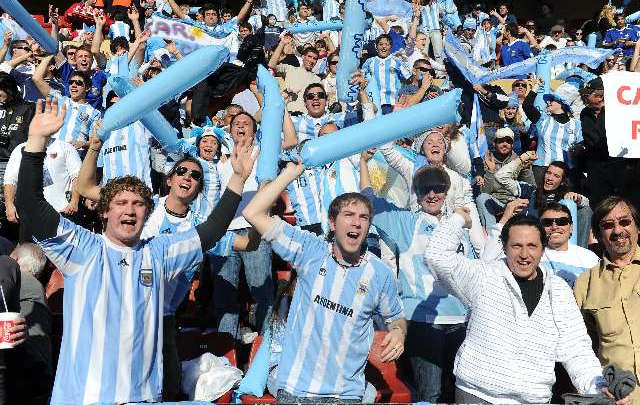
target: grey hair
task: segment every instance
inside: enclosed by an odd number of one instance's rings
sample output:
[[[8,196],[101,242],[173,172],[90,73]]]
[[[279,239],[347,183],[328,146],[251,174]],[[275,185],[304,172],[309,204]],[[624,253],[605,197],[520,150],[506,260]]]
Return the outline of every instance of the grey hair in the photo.
[[[11,255],[19,264],[21,271],[30,272],[35,278],[39,278],[46,264],[46,257],[42,249],[37,245],[33,243],[23,243],[17,245]]]

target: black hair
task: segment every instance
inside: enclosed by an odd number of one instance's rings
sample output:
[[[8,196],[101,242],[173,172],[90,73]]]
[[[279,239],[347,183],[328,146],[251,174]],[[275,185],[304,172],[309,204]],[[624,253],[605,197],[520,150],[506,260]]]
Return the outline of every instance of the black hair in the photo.
[[[518,36],[519,32],[518,24],[516,23],[510,23],[506,27],[511,36],[515,38]]]
[[[154,67],[152,66],[148,68],[147,69],[143,74],[142,77],[143,81],[148,81],[152,76],[150,75],[155,72],[156,74],[162,72],[162,69],[158,67]]]
[[[619,203],[624,203],[628,208],[637,228],[640,228],[640,216],[634,205],[627,199],[616,195],[608,197],[599,203],[594,210],[591,220],[592,231],[596,239],[600,240],[601,234],[600,223],[604,217],[608,215]]]
[[[552,161],[547,167],[546,172],[548,168],[552,166],[557,167],[563,170],[563,177],[559,187],[551,192],[554,194],[554,198],[558,201],[568,192],[569,188],[568,178],[569,176],[569,169],[568,165],[564,162],[560,161]],[[546,199],[544,188],[541,185],[536,192],[535,208],[539,209],[544,206]],[[544,177],[543,179],[543,185],[544,183]]]
[[[129,43],[127,39],[123,36],[118,36],[111,40],[110,46],[110,50],[112,54],[116,53],[118,47],[124,48],[125,50],[129,51]]]
[[[215,11],[217,17],[218,16],[219,18],[219,13],[217,8],[216,8],[214,4],[210,3],[204,3],[200,9],[200,13],[204,16],[205,12],[211,10]]]
[[[568,215],[570,222],[572,222],[571,212],[570,211],[568,207],[558,202],[549,202],[551,203],[546,204],[540,212],[540,216],[542,216],[545,212],[550,211],[562,212]]]
[[[167,180],[177,173],[176,172],[177,168],[181,166],[182,163],[187,162],[191,162],[195,164],[199,167],[201,174],[204,175],[202,164],[195,158],[190,156],[186,156],[176,162],[167,175]],[[199,184],[199,192],[201,192],[203,188],[204,184],[204,178],[202,177],[198,180]]]
[[[13,56],[14,50],[16,47],[25,45],[27,46],[29,45],[27,41],[25,40],[15,40],[11,42],[10,47],[10,51]]]
[[[451,184],[450,178],[447,172],[443,168],[439,166],[425,165],[416,171],[413,176],[411,188],[415,195],[419,197],[425,195],[424,190],[429,186],[436,184],[444,184],[446,187],[445,195],[449,191]]]
[[[69,77],[69,79],[73,78],[74,77],[81,77],[84,83],[84,86],[87,90],[90,86],[91,88],[92,81],[90,75],[86,72],[79,71],[75,70]]]
[[[303,93],[303,98],[306,98],[307,95],[312,88],[322,88],[322,89],[326,94],[326,91],[324,87],[321,83],[312,83],[308,85],[307,86]]]
[[[245,21],[244,21],[238,24],[239,29],[240,28],[244,28],[249,29],[252,33],[253,31],[253,27],[249,22]]]
[[[538,230],[542,246],[546,246],[547,242],[547,237],[546,232],[540,222],[539,219],[530,215],[517,215],[510,218],[504,225],[500,235],[500,239],[505,247],[508,243],[510,231],[512,227],[517,226],[528,226],[536,228]]]
[[[0,90],[4,91],[8,95],[6,104],[8,104],[21,101],[22,97],[18,87],[17,82],[15,78],[9,74],[0,71]]]
[[[300,53],[304,56],[309,53],[312,52],[316,54],[317,55],[319,55],[319,51],[313,46],[309,46],[307,47]]]
[[[386,39],[390,42],[388,43],[392,43],[392,37],[388,34],[381,34],[381,35],[377,37],[375,41],[375,45],[377,46],[382,39]]]

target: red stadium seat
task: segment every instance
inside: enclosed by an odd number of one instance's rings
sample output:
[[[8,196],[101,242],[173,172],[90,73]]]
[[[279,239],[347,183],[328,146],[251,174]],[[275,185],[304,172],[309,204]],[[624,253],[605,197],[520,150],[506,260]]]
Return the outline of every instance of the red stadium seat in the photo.
[[[397,367],[396,362],[384,363],[380,361],[380,355],[383,349],[380,345],[387,333],[383,331],[376,331],[369,355],[365,371],[366,380],[374,385],[377,388],[376,403],[412,403],[412,398],[410,389],[406,384],[400,368]],[[275,403],[275,398],[266,392],[264,396],[259,398],[251,395],[244,395],[241,397],[242,403],[250,404],[265,403]],[[250,365],[262,341],[262,334],[254,340],[251,348],[249,360]]]
[[[189,360],[197,357],[208,351],[217,356],[225,356],[229,361],[231,365],[237,367],[237,360],[235,348],[235,342],[231,335],[227,333],[215,332],[186,331],[178,333],[176,342],[178,353],[180,360]],[[215,403],[229,403],[231,400],[231,390],[219,398]]]

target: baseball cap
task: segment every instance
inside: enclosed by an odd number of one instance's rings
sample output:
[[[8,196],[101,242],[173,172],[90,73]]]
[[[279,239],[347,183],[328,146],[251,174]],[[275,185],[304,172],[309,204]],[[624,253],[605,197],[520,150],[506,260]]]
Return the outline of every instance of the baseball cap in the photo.
[[[509,138],[513,139],[515,138],[515,134],[514,133],[511,129],[507,127],[503,127],[496,130],[495,134],[495,138],[497,139],[502,138]]]
[[[596,77],[588,82],[580,89],[580,93],[583,94],[589,94],[595,91],[603,91],[604,89],[603,82],[601,77]]]

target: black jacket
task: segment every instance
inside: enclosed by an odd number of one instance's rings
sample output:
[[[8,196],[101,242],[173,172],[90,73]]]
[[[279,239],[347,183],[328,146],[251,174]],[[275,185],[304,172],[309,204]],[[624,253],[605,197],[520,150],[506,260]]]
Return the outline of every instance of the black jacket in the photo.
[[[11,153],[16,146],[21,143],[26,142],[28,135],[28,128],[35,111],[35,105],[21,100],[7,105],[0,106],[0,161],[8,161]]]

